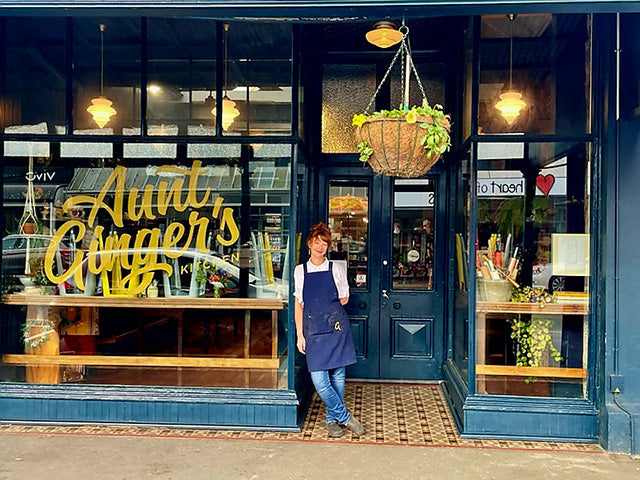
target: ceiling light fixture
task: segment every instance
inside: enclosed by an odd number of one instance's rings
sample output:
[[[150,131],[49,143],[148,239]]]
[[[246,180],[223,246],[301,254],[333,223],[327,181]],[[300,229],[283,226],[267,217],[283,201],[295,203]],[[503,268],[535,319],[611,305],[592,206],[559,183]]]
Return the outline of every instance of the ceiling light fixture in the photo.
[[[515,19],[515,14],[508,14],[510,29],[510,48],[509,81],[509,90],[499,96],[501,100],[496,103],[495,108],[498,109],[509,125],[513,124],[523,108],[528,105],[522,99],[522,94],[514,90],[512,84],[513,43],[513,30],[512,26]]]
[[[229,24],[225,23],[224,26],[224,43],[225,47],[224,60],[224,95],[222,101],[222,127],[224,131],[227,131],[230,126],[234,123],[235,119],[239,116],[240,112],[236,107],[236,103],[228,97],[227,82],[228,84],[228,36]],[[211,111],[212,115],[216,116],[216,109],[214,105]]]
[[[388,48],[399,43],[402,39],[403,35],[400,31],[396,29],[396,25],[392,22],[386,21],[381,21],[374,24],[372,29],[365,34],[367,41],[372,44],[381,48]]]
[[[116,115],[117,111],[112,106],[113,102],[106,98],[103,94],[104,61],[104,32],[106,28],[105,24],[100,24],[101,45],[100,58],[100,95],[90,101],[93,104],[86,109],[92,116],[98,127],[102,129],[110,120],[112,116]]]

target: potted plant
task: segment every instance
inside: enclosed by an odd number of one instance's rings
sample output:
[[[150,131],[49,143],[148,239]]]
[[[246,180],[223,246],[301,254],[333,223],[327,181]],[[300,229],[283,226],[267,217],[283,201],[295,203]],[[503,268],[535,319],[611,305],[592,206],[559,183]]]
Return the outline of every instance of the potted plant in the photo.
[[[205,295],[206,293],[206,286],[209,285],[213,294],[213,298],[219,298],[226,291],[229,280],[228,272],[213,265],[207,262],[203,262],[198,264],[196,279],[199,285],[205,285]]]
[[[357,127],[357,136],[360,141],[357,146],[361,162],[368,162],[376,173],[404,177],[416,177],[424,175],[437,161],[443,153],[450,149],[450,118],[445,114],[441,105],[430,106],[425,99],[421,106],[408,107],[400,105],[398,109],[377,111],[372,114],[360,113],[353,116],[352,124]]]
[[[549,356],[556,362],[561,362],[563,358],[560,352],[553,344],[550,330],[554,321],[546,315],[534,315],[523,318],[512,317],[508,320],[511,327],[511,338],[514,342],[514,349],[516,357],[516,366],[529,367],[536,367],[543,366]],[[511,300],[512,302],[529,303],[539,303],[541,308],[553,301],[555,295],[542,288],[523,287],[514,289]],[[538,381],[537,377],[531,376],[524,379],[525,385]]]

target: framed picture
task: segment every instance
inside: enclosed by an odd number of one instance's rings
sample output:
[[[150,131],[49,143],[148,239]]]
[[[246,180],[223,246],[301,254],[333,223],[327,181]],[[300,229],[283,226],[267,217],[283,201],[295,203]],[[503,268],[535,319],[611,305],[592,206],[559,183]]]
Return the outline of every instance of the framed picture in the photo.
[[[557,276],[589,276],[589,234],[552,234],[552,275]]]

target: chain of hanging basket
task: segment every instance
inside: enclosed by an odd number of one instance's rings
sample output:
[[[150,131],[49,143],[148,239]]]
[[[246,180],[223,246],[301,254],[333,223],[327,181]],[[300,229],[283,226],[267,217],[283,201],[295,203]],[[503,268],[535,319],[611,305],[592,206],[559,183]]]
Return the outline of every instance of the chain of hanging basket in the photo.
[[[374,171],[380,174],[404,177],[415,177],[424,175],[437,161],[442,153],[450,147],[449,120],[439,105],[432,107],[428,104],[424,88],[413,61],[408,37],[409,29],[403,24],[399,30],[403,35],[400,45],[381,81],[373,95],[363,114],[355,115],[353,122],[358,128],[360,160],[368,162]],[[399,109],[369,113],[382,86],[387,80],[399,57],[401,62],[401,74],[402,102]],[[422,106],[409,106],[409,88],[411,73],[415,76],[422,95]]]

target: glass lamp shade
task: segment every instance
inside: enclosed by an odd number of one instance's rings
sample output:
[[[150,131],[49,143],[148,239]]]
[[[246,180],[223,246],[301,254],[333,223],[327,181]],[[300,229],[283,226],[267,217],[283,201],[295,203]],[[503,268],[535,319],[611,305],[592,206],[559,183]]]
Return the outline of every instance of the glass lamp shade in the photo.
[[[513,124],[513,123],[519,115],[520,111],[527,105],[522,99],[522,95],[516,91],[509,91],[500,95],[501,100],[496,103],[495,108],[498,109],[509,125]]]
[[[403,38],[403,34],[395,28],[393,24],[389,22],[380,22],[375,25],[373,29],[367,32],[365,36],[368,42],[381,48],[388,48],[400,42]]]
[[[240,111],[236,107],[236,103],[232,100],[226,95],[223,97],[222,106],[223,110],[222,119],[222,128],[226,131],[232,125],[236,118],[240,115]],[[215,106],[211,109],[211,114],[215,116],[216,114],[216,110]]]
[[[87,110],[92,116],[99,128],[103,128],[110,120],[111,116],[116,115],[117,111],[111,106],[113,102],[109,100],[103,96],[99,96],[91,100],[92,105],[87,108]]]

